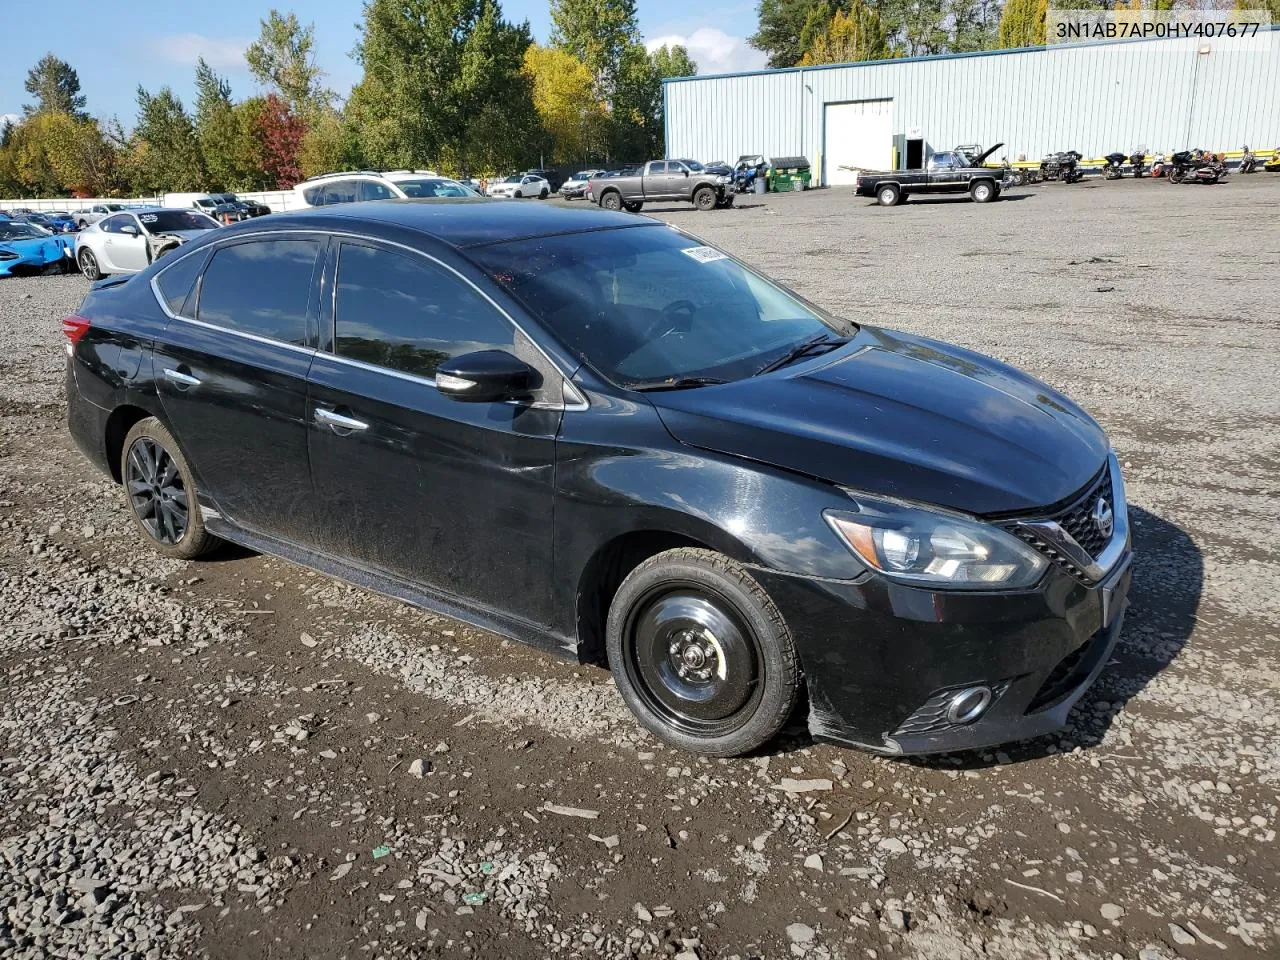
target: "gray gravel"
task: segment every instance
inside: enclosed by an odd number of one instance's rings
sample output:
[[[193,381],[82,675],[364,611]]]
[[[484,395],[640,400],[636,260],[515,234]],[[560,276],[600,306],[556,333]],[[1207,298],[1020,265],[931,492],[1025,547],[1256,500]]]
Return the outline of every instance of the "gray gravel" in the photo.
[[[0,646],[0,958],[217,956],[554,956],[1040,958],[1265,957],[1280,949],[1278,822],[1280,815],[1280,428],[1280,270],[1280,178],[1258,175],[1211,189],[1132,181],[1043,186],[1000,204],[920,203],[884,211],[837,191],[755,199],[726,212],[655,211],[749,259],[836,312],[961,343],[1022,366],[1083,402],[1107,427],[1126,467],[1139,547],[1129,619],[1114,661],[1062,734],[977,755],[898,763],[810,742],[797,724],[768,756],[709,762],[666,750],[633,723],[604,672],[573,666],[277,560],[230,552],[208,564],[160,561],[134,538],[118,490],[86,465],[64,433],[60,326],[87,288],[78,276],[0,282]]]

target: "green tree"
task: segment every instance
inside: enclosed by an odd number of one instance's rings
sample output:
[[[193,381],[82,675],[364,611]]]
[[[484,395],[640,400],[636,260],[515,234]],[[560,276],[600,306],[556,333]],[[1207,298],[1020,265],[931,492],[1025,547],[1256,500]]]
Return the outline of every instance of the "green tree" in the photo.
[[[930,55],[948,52],[950,45],[950,35],[947,28],[949,12],[946,6],[946,0],[878,0],[877,9],[887,33],[891,55],[911,57]]]
[[[27,93],[36,98],[36,104],[24,106],[24,113],[28,115],[39,112],[58,112],[70,114],[81,120],[87,116],[84,111],[86,99],[80,92],[81,87],[77,72],[66,62],[58,58],[52,53],[48,53],[29,71],[24,86]]]
[[[998,40],[1000,48],[1011,49],[1045,44],[1047,0],[1007,0],[1004,6],[998,29]]]
[[[823,32],[837,10],[848,10],[848,0],[835,0],[828,2],[821,0],[759,0],[757,32],[747,39],[752,46],[768,55],[768,66],[775,68],[791,67],[799,62],[817,34]]]
[[[367,0],[357,56],[365,72],[348,105],[360,115],[361,149],[372,163],[410,167],[434,163],[460,171],[512,165],[535,158],[541,140],[529,82],[523,71],[524,53],[533,40],[527,23],[516,26],[504,20],[496,0]]]
[[[630,56],[634,61],[635,53],[629,49],[640,42],[641,38],[637,22],[635,0],[552,0],[551,7],[552,28],[550,41],[552,46],[569,54],[583,63],[592,75],[598,99],[609,101],[621,81],[624,69],[635,66],[633,61],[624,66],[624,58]]]
[[[641,161],[665,155],[662,107],[662,83],[653,60],[639,42],[628,45],[623,51],[611,106],[612,147],[611,156],[618,161],[627,162]]]
[[[877,11],[860,0],[853,0],[851,12],[837,11],[823,32],[816,35],[800,62],[803,65],[842,63],[884,59],[889,55],[886,33]]]
[[[948,0],[951,17],[951,34],[950,51],[956,53],[971,52],[992,49],[998,46],[998,32],[1001,10],[998,0]]]
[[[308,177],[337,170],[362,168],[365,164],[360,152],[358,126],[347,116],[354,112],[349,104],[347,111],[339,111],[331,107],[322,108],[310,118],[310,123],[299,148],[298,160],[302,175]]]
[[[222,189],[243,189],[245,171],[239,149],[230,87],[226,80],[218,76],[201,57],[196,64],[196,86],[197,92],[194,121],[197,140],[211,186]]]
[[[140,86],[137,91],[138,118],[134,133],[133,163],[131,173],[135,187],[141,192],[157,192],[195,190],[205,185],[207,177],[196,136],[195,125],[179,98],[166,85],[154,96]]]
[[[651,51],[650,56],[655,71],[660,79],[695,76],[698,69],[697,63],[690,58],[686,47],[679,45],[670,46],[664,45]]]
[[[302,117],[332,102],[333,94],[321,85],[325,75],[317,66],[314,50],[314,24],[302,25],[294,13],[283,15],[273,7],[260,23],[260,37],[246,49],[245,58],[250,70],[258,81],[279,94],[293,112]]]

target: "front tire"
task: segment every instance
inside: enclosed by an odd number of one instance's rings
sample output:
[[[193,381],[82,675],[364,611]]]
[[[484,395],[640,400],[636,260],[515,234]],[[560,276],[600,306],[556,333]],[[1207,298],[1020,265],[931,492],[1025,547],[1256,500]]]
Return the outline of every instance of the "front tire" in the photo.
[[[710,187],[700,187],[693,195],[692,200],[695,207],[698,211],[706,212],[715,209],[717,203],[715,193]]]
[[[90,250],[86,248],[80,251],[77,257],[77,263],[81,272],[88,280],[93,281],[100,279],[103,275],[96,258]]]
[[[881,186],[877,192],[877,202],[882,206],[890,207],[896,205],[901,202],[902,194],[900,188],[892,184]]]
[[[539,195],[539,199],[546,200],[549,196],[549,192],[547,189],[543,189]]]
[[[173,559],[191,560],[209,552],[219,541],[205,530],[194,481],[187,463],[170,432],[157,418],[149,417],[138,422],[128,433],[122,446],[120,472],[130,512],[135,524],[156,551]]]
[[[632,201],[623,203],[623,208],[628,212],[635,213],[640,212],[645,204],[641,201]]]
[[[621,696],[643,725],[662,740],[687,751],[709,756],[734,756],[753,751],[773,739],[791,715],[801,690],[801,675],[793,639],[774,602],[743,566],[723,555],[706,549],[680,548],[663,552],[641,563],[625,578],[610,606],[606,636],[607,656]]]
[[[992,201],[998,197],[998,193],[993,184],[988,181],[980,181],[970,186],[970,193],[972,200],[976,203],[984,203]]]

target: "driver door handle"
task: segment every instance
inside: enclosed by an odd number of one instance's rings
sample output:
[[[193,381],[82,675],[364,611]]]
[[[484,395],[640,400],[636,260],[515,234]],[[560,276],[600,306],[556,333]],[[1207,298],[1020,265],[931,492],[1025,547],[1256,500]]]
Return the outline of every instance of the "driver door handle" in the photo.
[[[369,424],[359,420],[339,414],[333,411],[321,408],[315,408],[314,415],[316,422],[339,429],[355,431],[362,431],[367,429]]]

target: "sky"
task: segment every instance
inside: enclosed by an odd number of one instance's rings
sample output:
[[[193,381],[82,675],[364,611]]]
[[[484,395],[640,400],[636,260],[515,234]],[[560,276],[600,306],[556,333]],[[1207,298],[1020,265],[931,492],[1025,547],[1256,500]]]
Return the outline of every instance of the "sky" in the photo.
[[[90,114],[104,118],[116,116],[130,128],[136,114],[135,92],[139,83],[153,92],[166,83],[190,106],[194,98],[193,66],[200,55],[230,81],[235,98],[258,92],[243,60],[243,49],[258,35],[260,22],[273,0],[222,0],[215,4],[146,0],[60,0],[56,14],[5,18],[3,51],[0,55],[0,115],[18,114],[31,99],[23,87],[27,72],[43,54],[50,51],[76,68]],[[756,25],[754,1],[722,6],[690,4],[679,0],[638,0],[638,21],[648,46],[683,42],[703,74],[762,68],[766,57],[744,42]],[[356,23],[362,19],[362,0],[308,0],[290,5],[284,0],[274,0],[281,12],[295,11],[303,22],[314,22],[318,64],[328,75],[326,85],[344,95],[360,77],[359,66],[349,57],[358,37]],[[546,42],[550,31],[549,0],[503,0],[503,10],[509,21],[529,20],[537,41]]]

